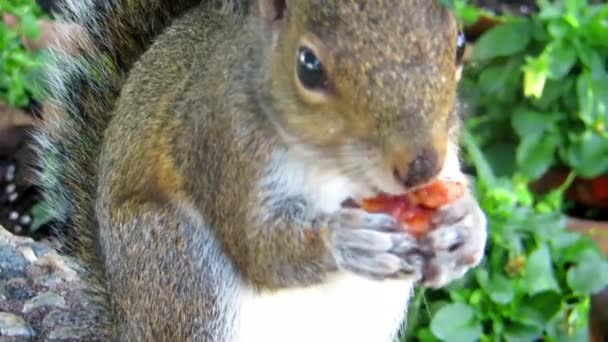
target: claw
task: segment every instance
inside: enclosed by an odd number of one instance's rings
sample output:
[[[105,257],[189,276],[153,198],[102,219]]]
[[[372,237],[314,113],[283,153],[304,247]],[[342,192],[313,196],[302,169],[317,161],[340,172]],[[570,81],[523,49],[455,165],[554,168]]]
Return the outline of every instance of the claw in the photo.
[[[487,236],[485,216],[472,196],[468,194],[461,199],[441,210],[434,223],[439,227],[429,233],[421,242],[421,248],[428,253],[432,252],[431,256],[427,258],[422,270],[421,284],[428,287],[437,288],[444,286],[454,280],[462,277],[471,268],[476,266],[482,259]]]
[[[390,215],[368,213],[359,209],[345,208],[340,210],[326,220],[328,224],[328,232],[324,238],[339,268],[374,279],[391,279],[405,277],[415,280],[419,278],[424,263],[424,259],[420,250],[418,242],[415,237],[402,230],[399,223]]]

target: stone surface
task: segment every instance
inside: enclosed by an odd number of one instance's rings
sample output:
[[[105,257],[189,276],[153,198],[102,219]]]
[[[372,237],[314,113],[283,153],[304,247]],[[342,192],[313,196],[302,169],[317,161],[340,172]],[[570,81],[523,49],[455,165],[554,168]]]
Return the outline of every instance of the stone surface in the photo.
[[[48,336],[48,340],[54,341],[61,340],[69,340],[73,339],[80,340],[85,338],[89,336],[89,332],[78,327],[64,326],[59,326],[50,332]]]
[[[7,300],[14,300],[23,301],[31,298],[35,295],[25,279],[20,278],[18,279],[13,279],[10,281],[5,282],[3,287],[6,294]]]
[[[22,318],[18,316],[11,313],[4,312],[0,312],[0,336],[17,337],[31,337],[35,336],[35,332],[27,322]]]
[[[37,242],[31,239],[13,235],[0,226],[0,342],[19,341],[108,341],[96,331],[99,321],[86,303],[83,292],[84,284],[80,279],[76,264],[68,258],[57,253],[50,243]]]
[[[46,306],[61,308],[66,308],[66,303],[65,299],[61,296],[57,294],[46,292],[47,293],[42,293],[31,299],[24,304],[22,312],[26,314],[29,313],[33,310]]]
[[[4,280],[7,281],[13,279],[19,278],[23,278],[27,275],[26,274],[24,270],[10,269],[0,269],[0,280]]]
[[[6,337],[0,336],[0,342],[31,342],[32,338],[18,337]]]
[[[56,326],[66,326],[70,325],[71,319],[69,312],[61,310],[55,310],[48,313],[45,317],[42,322],[42,328],[52,328]]]
[[[0,244],[0,268],[5,269],[23,270],[28,264],[27,260],[19,253],[15,249],[11,248],[8,244]]]
[[[36,262],[38,258],[34,252],[33,249],[27,246],[22,246],[18,248],[18,250],[23,257],[30,263],[32,263]]]
[[[52,251],[52,249],[48,246],[41,244],[31,242],[33,243],[26,243],[23,245],[32,249],[32,250],[35,254],[37,258],[39,258],[48,253]]]

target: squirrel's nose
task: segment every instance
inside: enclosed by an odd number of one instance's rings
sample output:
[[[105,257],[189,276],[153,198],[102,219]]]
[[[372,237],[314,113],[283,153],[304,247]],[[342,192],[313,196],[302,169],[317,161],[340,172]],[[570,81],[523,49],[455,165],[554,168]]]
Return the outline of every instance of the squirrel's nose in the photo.
[[[440,163],[438,153],[431,149],[423,149],[416,155],[414,159],[410,160],[406,167],[400,166],[396,166],[394,169],[394,174],[398,182],[408,188],[424,183],[430,180],[438,174],[440,167]]]

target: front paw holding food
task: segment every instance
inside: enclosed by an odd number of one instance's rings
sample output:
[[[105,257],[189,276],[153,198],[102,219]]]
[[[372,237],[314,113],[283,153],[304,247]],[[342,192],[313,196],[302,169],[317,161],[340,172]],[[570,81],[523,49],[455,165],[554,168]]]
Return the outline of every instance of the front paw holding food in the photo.
[[[321,235],[331,254],[338,268],[359,275],[377,280],[401,278],[419,279],[424,262],[421,252],[418,247],[419,243],[415,237],[402,229],[398,221],[390,215],[369,213],[361,209],[343,208],[332,214],[319,220],[319,224],[325,228]]]
[[[450,282],[463,276],[467,270],[479,264],[483,256],[487,237],[485,216],[471,192],[462,183],[437,180],[402,195],[380,195],[362,201],[361,207],[368,212],[388,214],[396,219],[400,224],[401,230],[413,235],[416,239],[416,243],[411,245],[412,253],[416,253],[422,256],[424,261],[420,270],[422,277],[420,283],[425,286],[436,288],[444,286]]]
[[[432,288],[439,288],[458,278],[462,277],[468,270],[478,265],[483,258],[487,237],[487,223],[486,218],[477,201],[471,193],[467,191],[462,197],[441,209],[433,219],[435,228],[419,240],[420,248],[426,253],[425,264],[422,271],[421,284]]]

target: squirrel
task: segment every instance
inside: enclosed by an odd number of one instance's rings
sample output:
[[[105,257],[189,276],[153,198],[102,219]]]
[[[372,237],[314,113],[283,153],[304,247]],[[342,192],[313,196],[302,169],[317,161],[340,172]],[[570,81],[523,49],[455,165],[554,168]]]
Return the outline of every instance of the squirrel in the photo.
[[[374,214],[343,205],[347,198],[361,199],[381,192],[399,194],[438,178],[468,182],[459,164],[458,139],[460,124],[457,84],[462,61],[462,41],[457,20],[438,0],[326,0],[224,0],[60,0],[60,21],[81,26],[87,35],[86,48],[79,57],[57,51],[54,66],[50,72],[51,95],[66,113],[47,122],[37,132],[42,187],[59,223],[56,228],[64,241],[66,253],[78,259],[89,287],[86,291],[100,331],[117,341],[224,341],[228,342],[329,341],[391,341],[399,335],[414,285],[439,288],[459,278],[482,261],[486,242],[486,218],[470,188],[459,200],[441,209],[435,220],[438,227],[421,239],[413,238],[390,215]]]

